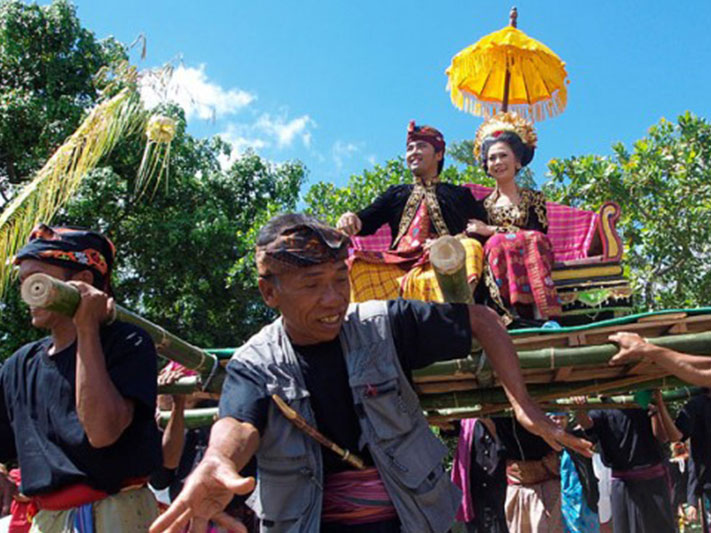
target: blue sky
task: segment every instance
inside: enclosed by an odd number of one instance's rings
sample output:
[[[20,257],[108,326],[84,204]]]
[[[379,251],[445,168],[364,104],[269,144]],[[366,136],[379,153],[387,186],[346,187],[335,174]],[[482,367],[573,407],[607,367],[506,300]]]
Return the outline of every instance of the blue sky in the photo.
[[[147,59],[135,62],[142,68],[180,59],[179,79],[190,95],[189,130],[197,136],[224,135],[238,151],[249,145],[273,162],[299,158],[309,167],[309,181],[331,181],[343,185],[350,175],[403,153],[406,124],[411,119],[439,127],[449,142],[472,138],[482,118],[463,113],[450,104],[444,71],[454,53],[507,23],[511,1],[428,2],[378,1],[213,1],[76,0],[81,22],[100,37],[112,35],[127,43],[142,33],[147,37]],[[519,28],[549,46],[566,62],[570,79],[568,108],[561,116],[538,123],[539,148],[532,166],[539,184],[545,180],[546,163],[551,159],[591,153],[609,154],[612,142],[633,143],[662,117],[672,120],[688,109],[703,117],[710,117],[711,3],[658,1],[632,2],[602,0],[594,2],[518,1]]]

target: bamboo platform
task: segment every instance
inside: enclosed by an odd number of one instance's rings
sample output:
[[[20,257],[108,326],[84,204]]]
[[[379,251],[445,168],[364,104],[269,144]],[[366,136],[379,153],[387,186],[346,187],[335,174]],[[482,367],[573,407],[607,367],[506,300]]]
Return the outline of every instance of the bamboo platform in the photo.
[[[692,310],[677,310],[637,315],[601,323],[558,330],[526,330],[512,333],[524,377],[532,396],[546,409],[565,410],[574,407],[563,399],[575,396],[589,396],[591,404],[583,407],[601,408],[599,397],[627,393],[625,402],[617,402],[616,407],[634,405],[630,392],[651,388],[671,389],[683,386],[682,382],[651,363],[642,361],[620,366],[609,366],[609,360],[619,349],[608,340],[609,335],[622,331],[634,332],[658,345],[697,355],[711,355],[711,308]],[[509,408],[503,389],[488,363],[482,364],[480,352],[474,351],[468,359],[442,362],[415,372],[415,387],[431,422],[443,423],[460,418],[492,414]],[[682,400],[683,396],[669,397],[670,401]]]

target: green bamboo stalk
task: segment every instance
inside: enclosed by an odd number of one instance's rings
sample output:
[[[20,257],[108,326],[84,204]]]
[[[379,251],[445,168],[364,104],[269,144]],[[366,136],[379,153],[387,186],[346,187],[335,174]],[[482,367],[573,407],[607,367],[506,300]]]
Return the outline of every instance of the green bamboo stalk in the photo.
[[[467,281],[466,260],[466,252],[460,241],[454,237],[447,235],[437,239],[430,247],[430,260],[445,301],[451,303],[473,303],[473,295],[472,290]]]
[[[192,429],[211,426],[218,418],[218,407],[212,407],[210,408],[203,408],[189,409],[184,411],[184,421],[186,429]],[[165,428],[170,418],[171,412],[169,411],[161,411],[158,419],[159,425],[163,428]]]
[[[172,383],[158,386],[158,394],[181,394],[188,395],[201,390],[201,380],[196,376],[186,376]]]
[[[145,330],[155,343],[158,352],[182,365],[199,373],[203,383],[207,382],[206,390],[210,392],[220,392],[225,378],[225,370],[220,365],[216,357],[186,342],[159,326],[115,303],[114,310],[114,318],[126,322],[131,323]],[[38,273],[28,277],[23,283],[21,291],[22,299],[32,307],[46,308],[72,317],[80,301],[79,293],[74,287],[62,281],[44,274]]]
[[[619,347],[612,343],[596,345],[566,348],[554,347],[535,350],[522,350],[517,352],[522,369],[555,369],[585,365],[604,365],[608,363],[611,357],[619,351]],[[695,355],[711,355],[711,331],[704,332],[666,336],[649,339],[650,343],[662,347]],[[452,360],[439,362],[414,372],[415,379],[422,378],[444,376],[452,376],[463,373],[474,374],[478,365],[478,358],[469,357],[465,359]],[[485,371],[491,369],[488,363],[484,367]]]
[[[528,385],[529,392],[534,399],[555,395],[573,394],[580,389],[591,387],[596,387],[604,390],[603,394],[608,395],[649,388],[660,388],[674,386],[684,386],[683,382],[677,378],[671,377],[654,378],[634,384],[609,389],[605,387],[621,380],[617,378],[604,380],[593,380],[577,382],[553,383],[542,385]],[[488,404],[506,404],[508,400],[502,388],[495,388],[475,389],[464,391],[436,394],[420,395],[420,402],[424,410],[434,410],[464,408],[470,408],[474,406]]]

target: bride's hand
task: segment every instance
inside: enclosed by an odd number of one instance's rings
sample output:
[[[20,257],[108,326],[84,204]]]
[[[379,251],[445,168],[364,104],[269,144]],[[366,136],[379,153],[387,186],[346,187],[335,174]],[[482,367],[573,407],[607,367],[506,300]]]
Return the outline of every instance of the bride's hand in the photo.
[[[466,229],[466,233],[469,235],[473,235],[490,236],[496,231],[493,227],[486,224],[482,221],[477,219],[471,219],[468,223]]]

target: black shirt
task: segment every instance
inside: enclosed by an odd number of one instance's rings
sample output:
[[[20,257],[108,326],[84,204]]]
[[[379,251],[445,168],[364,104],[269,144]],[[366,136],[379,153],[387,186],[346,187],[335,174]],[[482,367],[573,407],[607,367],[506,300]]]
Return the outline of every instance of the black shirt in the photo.
[[[628,409],[590,410],[589,415],[593,422],[593,427],[588,431],[597,437],[600,446],[602,462],[611,469],[623,471],[639,467],[659,464],[663,458],[659,444],[652,431],[651,421],[646,410],[638,408]]]
[[[435,304],[416,301],[396,300],[387,303],[394,343],[400,363],[405,373],[410,376],[412,370],[427,366],[437,361],[468,356],[471,350],[471,333],[467,306],[463,304]],[[347,368],[339,339],[330,342],[307,346],[294,346],[306,384],[319,431],[343,448],[356,452],[372,464],[368,450],[359,450],[360,427],[348,381]],[[227,366],[228,376],[220,400],[220,417],[229,416],[253,425],[262,433],[265,428],[270,400],[269,395],[240,361],[232,359]],[[323,455],[325,475],[349,468],[335,454],[326,451]]]
[[[51,338],[47,338],[25,345],[6,361],[0,372],[0,460],[19,459],[22,472],[22,492],[28,495],[50,492],[74,483],[82,482],[109,493],[118,492],[123,481],[131,478],[147,476],[161,465],[161,443],[154,417],[157,388],[156,352],[152,341],[144,331],[127,323],[118,322],[101,328],[100,337],[110,378],[122,396],[135,401],[134,417],[131,423],[114,444],[100,449],[92,447],[77,416],[75,401],[76,343],[50,357]]]
[[[492,419],[495,424],[498,437],[505,449],[506,459],[534,461],[541,460],[554,451],[542,438],[529,432],[515,419],[511,417],[496,417]]]
[[[475,514],[479,523],[486,526],[490,529],[495,529],[494,522],[498,522],[504,526],[498,529],[505,529],[505,515],[504,510],[507,488],[505,451],[504,447],[499,440],[490,434],[485,424],[479,421],[475,425],[471,452],[470,479],[471,498],[475,508]]]
[[[675,422],[678,429],[682,432],[684,440],[690,438],[690,450],[695,469],[695,481],[694,492],[698,495],[703,491],[711,491],[711,397],[707,394],[701,394],[688,401],[680,411]]]
[[[408,199],[414,187],[412,184],[401,184],[390,187],[370,205],[357,213],[362,223],[362,228],[358,235],[365,236],[374,234],[383,224],[387,223],[390,227],[392,239],[397,237],[401,218]],[[446,183],[439,183],[436,187],[436,195],[446,225],[451,235],[456,235],[465,231],[468,221],[473,218],[484,220],[487,215],[481,202],[477,202],[469,188]]]

